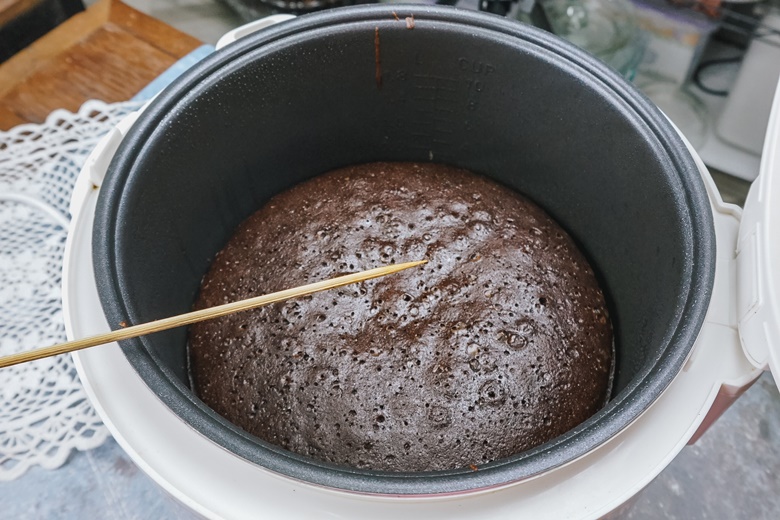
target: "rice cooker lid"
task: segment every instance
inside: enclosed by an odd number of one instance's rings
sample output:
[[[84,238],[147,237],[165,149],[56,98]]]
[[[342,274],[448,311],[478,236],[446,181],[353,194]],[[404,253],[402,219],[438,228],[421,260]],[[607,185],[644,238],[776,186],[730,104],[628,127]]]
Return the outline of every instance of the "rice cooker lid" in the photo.
[[[778,85],[765,139],[759,177],[752,185],[746,201],[738,238],[736,253],[736,276],[737,298],[736,307],[739,333],[744,353],[755,367],[771,370],[776,381],[780,387],[780,85]]]

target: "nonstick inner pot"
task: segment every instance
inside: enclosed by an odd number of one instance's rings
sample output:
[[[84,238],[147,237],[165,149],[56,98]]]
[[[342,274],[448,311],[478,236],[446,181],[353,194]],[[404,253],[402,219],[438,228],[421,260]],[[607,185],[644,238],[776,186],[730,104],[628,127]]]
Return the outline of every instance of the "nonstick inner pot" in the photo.
[[[208,264],[238,224],[274,194],[315,175],[343,165],[375,161],[439,161],[483,173],[528,195],[558,220],[579,243],[599,273],[611,307],[618,351],[614,398],[604,410],[574,430],[538,448],[488,465],[476,473],[469,469],[423,474],[383,473],[334,467],[268,444],[236,428],[202,404],[189,389],[184,328],[122,343],[128,359],[153,391],[188,424],[233,453],[285,475],[326,486],[369,493],[424,494],[467,491],[520,480],[577,458],[621,431],[657,398],[679,371],[694,342],[708,306],[714,272],[714,235],[708,201],[695,164],[669,123],[643,96],[594,59],[546,33],[496,17],[451,9],[409,7],[417,22],[412,30],[394,19],[390,5],[346,8],[304,17],[257,33],[213,55],[180,78],[143,113],[116,153],[100,195],[94,230],[94,260],[100,295],[109,323],[136,323],[189,311]]]

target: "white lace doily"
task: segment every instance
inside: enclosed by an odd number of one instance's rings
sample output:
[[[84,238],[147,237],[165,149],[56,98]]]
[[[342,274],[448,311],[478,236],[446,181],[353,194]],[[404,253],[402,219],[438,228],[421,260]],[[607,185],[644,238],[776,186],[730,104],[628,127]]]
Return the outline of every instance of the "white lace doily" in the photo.
[[[76,114],[61,110],[52,113],[42,125],[21,125],[7,132],[0,132],[0,356],[65,341],[61,301],[61,265],[69,218],[68,205],[75,180],[85,159],[100,138],[126,114],[138,108],[143,102],[128,102],[109,105],[98,101],[88,101]],[[69,354],[0,369],[0,480],[10,480],[18,477],[34,464],[55,469],[63,464],[73,449],[85,450],[100,446],[109,434],[85,396]]]

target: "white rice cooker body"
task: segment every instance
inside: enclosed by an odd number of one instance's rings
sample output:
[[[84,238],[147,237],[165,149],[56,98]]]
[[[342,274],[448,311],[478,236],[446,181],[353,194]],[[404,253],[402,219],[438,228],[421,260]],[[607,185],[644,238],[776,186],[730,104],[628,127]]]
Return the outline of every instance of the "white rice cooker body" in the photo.
[[[446,496],[418,497],[382,497],[337,491],[289,479],[241,459],[197,433],[164,405],[135,373],[116,343],[74,354],[75,364],[89,397],[118,443],[146,473],[178,500],[206,517],[238,519],[262,516],[306,519],[327,516],[397,520],[401,517],[453,520],[459,518],[600,518],[626,502],[658,475],[688,443],[696,439],[767,367],[780,376],[780,318],[777,299],[780,268],[780,240],[770,241],[780,220],[780,207],[769,202],[776,197],[780,147],[780,104],[776,98],[765,143],[761,173],[749,195],[744,215],[739,207],[724,203],[700,158],[688,143],[707,187],[715,223],[717,248],[715,284],[707,317],[685,367],[657,401],[624,431],[579,459],[535,477],[500,488]],[[63,272],[63,303],[68,339],[110,331],[101,308],[93,273],[91,241],[94,212],[102,179],[115,150],[139,113],[131,114],[107,135],[90,155],[76,185],[71,204],[72,221],[65,252]],[[220,40],[222,45],[290,16],[280,14],[233,31]]]

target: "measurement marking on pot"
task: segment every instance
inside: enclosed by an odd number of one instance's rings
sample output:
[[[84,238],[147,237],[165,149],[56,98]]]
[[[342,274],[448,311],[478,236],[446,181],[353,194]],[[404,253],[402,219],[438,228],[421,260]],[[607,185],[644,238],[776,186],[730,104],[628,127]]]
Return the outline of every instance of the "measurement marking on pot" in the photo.
[[[413,74],[413,96],[416,105],[415,112],[417,116],[414,127],[418,130],[415,134],[410,134],[415,141],[416,148],[428,150],[429,155],[434,154],[440,157],[445,150],[451,146],[450,140],[454,132],[453,128],[455,124],[452,117],[459,102],[459,94],[462,89],[460,82],[454,79],[431,74]]]
[[[470,72],[479,75],[488,76],[496,71],[496,67],[491,64],[477,60],[471,60],[464,57],[458,58],[458,65],[461,71]]]
[[[417,84],[417,88],[424,88],[440,90],[455,93],[457,92],[458,81],[453,79],[434,75],[417,74],[413,74],[413,78],[416,80],[431,80],[435,83],[432,85],[427,85]],[[441,83],[449,83],[453,86],[447,86]]]

